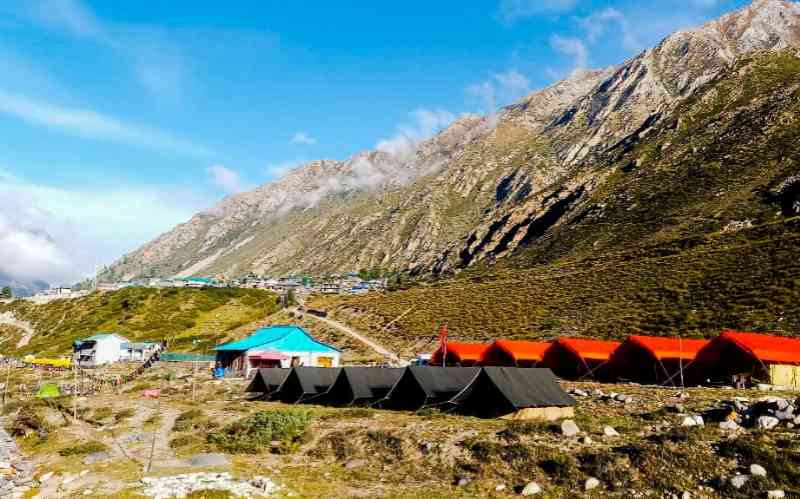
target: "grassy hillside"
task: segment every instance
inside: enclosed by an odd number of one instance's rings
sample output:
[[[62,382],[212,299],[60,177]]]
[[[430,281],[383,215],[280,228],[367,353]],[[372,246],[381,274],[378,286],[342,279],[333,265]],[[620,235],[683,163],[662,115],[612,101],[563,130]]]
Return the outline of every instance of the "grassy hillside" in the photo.
[[[800,116],[800,60],[790,52],[756,56],[743,62],[684,103],[648,134],[611,147],[575,172],[576,177],[592,175],[596,182],[590,193],[564,213],[546,213],[547,222],[536,220],[527,223],[523,250],[491,267],[469,269],[458,277],[392,293],[320,301],[336,316],[369,331],[386,343],[412,352],[436,334],[437,324],[446,321],[454,337],[463,339],[518,338],[545,338],[563,334],[619,338],[636,331],[657,334],[713,335],[723,328],[781,330],[794,335],[800,331]]]
[[[111,293],[96,293],[77,300],[58,300],[40,306],[21,300],[0,307],[0,312],[12,311],[17,319],[29,322],[37,332],[23,348],[15,347],[22,332],[9,327],[0,332],[7,340],[0,342],[0,351],[5,354],[37,353],[42,354],[63,354],[69,352],[73,341],[103,331],[113,331],[135,340],[168,340],[172,351],[205,351],[225,338],[237,335],[238,330],[255,321],[261,320],[278,310],[275,295],[259,290],[227,289],[161,289],[130,288]],[[196,338],[201,341],[194,347],[191,341]]]

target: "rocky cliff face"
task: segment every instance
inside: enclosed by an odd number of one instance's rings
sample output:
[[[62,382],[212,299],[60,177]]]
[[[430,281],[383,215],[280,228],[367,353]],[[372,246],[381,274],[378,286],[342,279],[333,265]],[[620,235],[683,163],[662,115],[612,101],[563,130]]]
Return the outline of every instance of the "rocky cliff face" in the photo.
[[[750,6],[695,29],[680,31],[616,68],[578,72],[563,81],[531,95],[491,117],[464,116],[431,139],[406,148],[361,153],[345,161],[318,160],[290,172],[280,180],[244,194],[233,196],[120,260],[108,270],[107,276],[222,274],[341,271],[376,266],[419,272],[455,270],[508,255],[520,248],[538,244],[584,206],[615,171],[604,167],[609,157],[629,150],[661,123],[673,117],[676,107],[731,68],[745,55],[762,51],[780,51],[800,43],[800,4],[775,0],[758,0]]]

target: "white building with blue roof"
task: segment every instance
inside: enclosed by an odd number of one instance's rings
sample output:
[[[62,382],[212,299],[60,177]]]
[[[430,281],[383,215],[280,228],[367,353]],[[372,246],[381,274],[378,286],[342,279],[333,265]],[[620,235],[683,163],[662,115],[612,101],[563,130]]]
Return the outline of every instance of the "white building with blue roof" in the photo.
[[[220,345],[215,348],[217,361],[224,367],[227,375],[240,375],[248,377],[255,369],[267,367],[336,367],[340,365],[342,352],[338,349],[315,339],[303,328],[295,325],[280,325],[260,329],[252,333],[249,337]]]

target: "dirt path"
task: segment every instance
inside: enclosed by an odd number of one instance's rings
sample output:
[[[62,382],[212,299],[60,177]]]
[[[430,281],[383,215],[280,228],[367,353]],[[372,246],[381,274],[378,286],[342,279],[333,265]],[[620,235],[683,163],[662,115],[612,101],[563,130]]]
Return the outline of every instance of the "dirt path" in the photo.
[[[18,320],[12,312],[6,312],[4,313],[0,313],[0,324],[16,327],[24,331],[24,335],[19,340],[15,348],[21,348],[27,345],[35,334],[35,330],[31,324],[25,321]]]
[[[398,355],[373,340],[342,323],[326,317],[322,317],[305,312],[304,316],[314,319],[338,330],[350,336],[363,343],[381,355],[387,358],[391,361],[398,364],[407,364]],[[297,313],[304,313],[293,307],[290,311]]]

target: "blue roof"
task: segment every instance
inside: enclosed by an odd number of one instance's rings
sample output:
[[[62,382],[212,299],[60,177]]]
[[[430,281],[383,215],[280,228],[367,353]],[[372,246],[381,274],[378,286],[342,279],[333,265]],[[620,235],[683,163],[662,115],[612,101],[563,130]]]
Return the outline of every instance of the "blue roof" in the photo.
[[[300,326],[273,326],[257,330],[248,337],[241,340],[231,342],[215,347],[216,351],[244,351],[254,349],[264,349],[295,352],[341,352],[338,349],[316,340]]]

